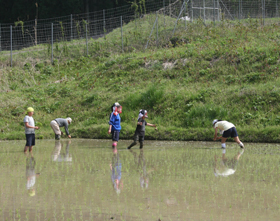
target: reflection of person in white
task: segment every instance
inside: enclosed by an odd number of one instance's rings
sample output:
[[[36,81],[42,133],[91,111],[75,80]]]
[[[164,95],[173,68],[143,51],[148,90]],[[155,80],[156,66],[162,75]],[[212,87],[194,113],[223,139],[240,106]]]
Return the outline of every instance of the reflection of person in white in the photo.
[[[29,157],[27,157],[26,162],[26,176],[27,182],[26,187],[30,196],[35,196],[35,189],[36,177],[40,175],[39,172],[37,175],[35,172],[35,167],[36,163],[34,157],[32,155]]]
[[[52,154],[52,160],[58,162],[70,162],[72,161],[72,157],[69,153],[69,147],[71,143],[71,142],[72,141],[68,140],[66,148],[66,153],[61,153],[61,150],[63,146],[60,140],[56,140],[55,142],[55,146]]]
[[[244,148],[244,144],[240,141],[236,130],[235,125],[227,121],[225,121],[214,119],[212,125],[213,123],[213,127],[215,130],[214,141],[218,139],[221,139],[221,145],[224,150],[226,147],[226,140],[230,137],[232,137],[238,145],[242,148]],[[222,136],[218,137],[217,136],[218,129],[219,129]]]
[[[233,159],[228,160],[228,159],[226,156],[226,151],[227,150],[223,149],[221,160],[218,164],[218,158],[215,154],[214,161],[214,174],[216,177],[219,176],[228,177],[226,176],[233,175],[236,171],[238,162],[241,156],[244,152],[244,150],[243,150],[236,155]]]

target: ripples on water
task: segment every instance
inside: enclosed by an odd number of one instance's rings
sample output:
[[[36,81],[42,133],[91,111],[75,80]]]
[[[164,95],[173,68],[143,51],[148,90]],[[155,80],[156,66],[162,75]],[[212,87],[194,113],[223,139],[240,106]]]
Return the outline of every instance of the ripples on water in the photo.
[[[276,144],[247,144],[243,152],[235,143],[228,143],[226,152],[221,151],[219,142],[180,142],[146,141],[143,151],[137,145],[130,150],[125,150],[131,141],[119,141],[118,150],[113,151],[110,147],[112,141],[100,140],[76,140],[68,141],[38,140],[33,154],[23,155],[24,141],[0,142],[0,167],[1,171],[0,182],[0,220],[156,220],[279,220],[280,201],[279,188],[279,162],[280,146]]]

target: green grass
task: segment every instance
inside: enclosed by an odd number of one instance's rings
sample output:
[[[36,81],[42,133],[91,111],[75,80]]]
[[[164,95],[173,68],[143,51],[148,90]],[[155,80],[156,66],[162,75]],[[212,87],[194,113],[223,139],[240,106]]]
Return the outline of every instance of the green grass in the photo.
[[[53,137],[49,122],[56,117],[72,117],[74,121],[70,128],[73,137],[90,138],[107,138],[108,120],[111,105],[117,101],[123,106],[121,139],[130,139],[135,129],[139,109],[144,108],[148,110],[149,122],[158,124],[159,131],[148,129],[146,134],[148,139],[189,140],[211,140],[213,135],[211,123],[214,118],[224,119],[235,123],[242,141],[273,142],[280,142],[280,129],[278,125],[280,121],[279,107],[280,89],[279,68],[280,24],[276,21],[266,26],[260,26],[260,20],[250,19],[243,23],[228,21],[222,21],[217,25],[204,26],[200,20],[189,24],[184,29],[184,22],[180,22],[174,36],[171,35],[174,19],[166,17],[166,26],[161,25],[159,29],[159,44],[157,48],[153,39],[148,50],[143,49],[155,17],[146,17],[139,21],[137,36],[134,21],[123,26],[127,42],[124,53],[116,46],[120,44],[119,28],[107,35],[106,39],[90,40],[90,55],[80,57],[84,51],[80,41],[57,44],[56,60],[53,66],[44,58],[49,46],[42,46],[42,52],[33,53],[29,52],[16,54],[15,61],[19,65],[13,68],[5,67],[1,70],[0,88],[1,93],[0,126],[0,139],[24,139],[23,123],[24,111],[28,106],[34,106],[36,113],[34,117],[41,129],[37,132],[39,138]],[[0,61],[8,62],[6,57],[0,55]]]

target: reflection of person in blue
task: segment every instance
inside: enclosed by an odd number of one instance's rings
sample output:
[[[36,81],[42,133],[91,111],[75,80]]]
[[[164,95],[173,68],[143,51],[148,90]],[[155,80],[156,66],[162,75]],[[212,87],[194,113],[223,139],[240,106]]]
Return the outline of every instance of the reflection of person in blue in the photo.
[[[137,166],[137,170],[139,171],[140,179],[139,177],[140,182],[140,186],[143,188],[148,188],[149,182],[149,178],[148,176],[149,172],[154,171],[152,170],[148,172],[147,173],[146,166],[146,160],[144,156],[144,150],[142,149],[140,149],[140,152],[138,158],[136,152],[135,152],[131,150],[129,151],[133,154],[134,158],[134,161]]]
[[[72,157],[69,153],[69,147],[71,143],[71,142],[69,139],[66,146],[66,151],[65,153],[61,153],[61,149],[63,149],[63,146],[60,140],[56,140],[55,142],[55,146],[52,154],[52,160],[56,162],[70,162],[72,161]]]
[[[218,162],[217,156],[215,154],[214,161],[214,174],[216,177],[219,176],[226,177],[235,173],[237,168],[238,162],[241,156],[244,152],[244,150],[243,149],[240,153],[239,151],[238,154],[231,159],[229,161],[228,158],[226,156],[226,149],[224,149],[223,148],[222,153],[221,161]]]
[[[35,170],[35,168],[36,162],[32,154],[29,154],[31,155],[27,157],[26,162],[26,176],[27,182],[26,187],[30,196],[35,196],[36,193],[35,190],[36,177],[40,175],[38,172],[36,175]]]
[[[111,176],[111,180],[114,188],[117,194],[119,194],[121,191],[122,186],[123,188],[123,184],[121,180],[121,172],[122,166],[121,161],[120,161],[118,152],[116,148],[114,148],[113,151],[112,163],[110,164]]]

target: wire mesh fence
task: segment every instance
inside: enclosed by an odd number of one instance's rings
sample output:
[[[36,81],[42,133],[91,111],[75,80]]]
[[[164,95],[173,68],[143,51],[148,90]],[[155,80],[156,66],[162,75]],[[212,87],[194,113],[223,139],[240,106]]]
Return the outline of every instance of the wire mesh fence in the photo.
[[[120,52],[124,51],[143,50],[149,47],[166,46],[174,41],[174,34],[187,29],[187,24],[196,20],[201,20],[206,25],[219,24],[219,22],[226,19],[235,20],[240,22],[244,21],[248,18],[258,18],[262,20],[262,26],[265,22],[277,21],[279,17],[279,0],[214,0],[155,0],[153,1],[147,1],[141,5],[134,5],[84,14],[72,15],[56,18],[24,22],[20,21],[10,24],[1,24],[0,29],[0,57],[11,57],[9,65],[16,64],[19,53],[27,53],[31,56],[26,55],[23,63],[32,57],[45,60],[51,63],[64,57],[71,58],[82,56],[91,55],[98,51],[112,51]],[[6,59],[0,58],[0,62]]]

